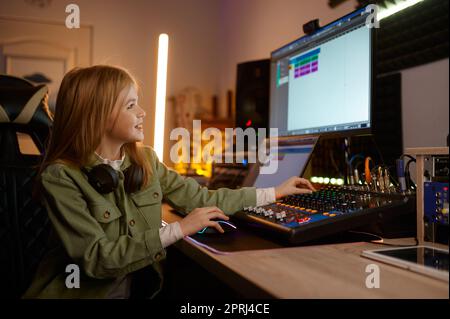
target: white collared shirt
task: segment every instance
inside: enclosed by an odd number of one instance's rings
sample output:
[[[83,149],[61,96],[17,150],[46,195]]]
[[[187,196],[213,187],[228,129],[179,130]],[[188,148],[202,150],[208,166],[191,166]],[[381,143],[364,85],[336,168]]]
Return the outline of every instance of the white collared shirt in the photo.
[[[124,160],[125,156],[125,154],[122,154],[122,156],[120,160],[110,160],[102,157],[96,152],[94,152],[94,153],[99,160],[104,164],[108,164],[109,165],[116,170],[120,170],[120,168]]]

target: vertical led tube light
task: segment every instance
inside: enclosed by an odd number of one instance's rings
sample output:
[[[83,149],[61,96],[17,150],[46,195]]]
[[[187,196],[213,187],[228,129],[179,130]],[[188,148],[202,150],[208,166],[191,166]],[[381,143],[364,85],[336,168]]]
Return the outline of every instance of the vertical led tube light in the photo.
[[[154,129],[154,149],[157,155],[161,161],[163,161],[164,147],[165,114],[166,100],[167,67],[168,61],[168,54],[169,36],[166,34],[160,34],[159,38],[158,49],[157,74],[156,97],[155,122]]]

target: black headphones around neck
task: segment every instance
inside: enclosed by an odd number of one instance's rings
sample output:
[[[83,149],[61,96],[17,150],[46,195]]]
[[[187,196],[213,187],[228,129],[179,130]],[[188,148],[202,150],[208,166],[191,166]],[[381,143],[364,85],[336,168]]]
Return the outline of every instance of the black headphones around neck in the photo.
[[[117,188],[119,184],[119,173],[113,168],[107,164],[100,164],[95,166],[89,171],[84,166],[81,170],[87,175],[89,184],[99,193],[102,194],[107,194],[111,192]],[[137,191],[142,187],[143,179],[143,169],[140,165],[133,164],[124,171],[124,189],[128,194],[133,193]]]

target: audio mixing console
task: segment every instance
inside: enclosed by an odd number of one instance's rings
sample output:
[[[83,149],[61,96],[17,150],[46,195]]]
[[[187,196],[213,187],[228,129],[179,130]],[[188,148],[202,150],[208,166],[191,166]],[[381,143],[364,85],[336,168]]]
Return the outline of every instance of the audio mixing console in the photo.
[[[415,197],[403,195],[398,193],[377,193],[365,190],[358,186],[333,186],[324,188],[311,194],[292,195],[269,205],[258,207],[248,207],[235,215],[238,219],[245,220],[248,224],[265,229],[279,235],[290,243],[297,244],[316,239],[329,235],[367,225],[392,218],[410,212],[414,212],[415,206]]]

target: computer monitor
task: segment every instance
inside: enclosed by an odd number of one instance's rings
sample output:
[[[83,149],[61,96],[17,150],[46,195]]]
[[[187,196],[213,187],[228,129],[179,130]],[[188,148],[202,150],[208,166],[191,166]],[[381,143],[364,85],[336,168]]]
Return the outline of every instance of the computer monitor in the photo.
[[[305,36],[276,50],[271,53],[270,127],[277,127],[281,136],[293,135],[322,134],[336,133],[347,135],[351,135],[355,133],[370,133],[371,123],[371,111],[373,95],[374,29],[366,25],[369,13],[363,8],[341,18],[321,28],[313,34]]]

